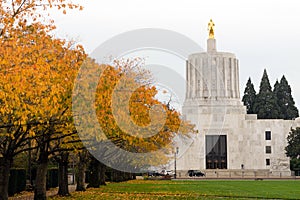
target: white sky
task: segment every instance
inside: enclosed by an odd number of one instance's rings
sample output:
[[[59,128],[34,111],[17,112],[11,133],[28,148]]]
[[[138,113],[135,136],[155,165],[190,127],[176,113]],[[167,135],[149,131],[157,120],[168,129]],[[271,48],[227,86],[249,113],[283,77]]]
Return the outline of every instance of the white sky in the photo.
[[[279,80],[284,73],[292,88],[293,96],[298,107],[300,103],[300,8],[300,0],[294,0],[207,0],[203,1],[199,0],[153,0],[149,1],[137,0],[111,0],[101,1],[91,0],[81,3],[84,7],[84,11],[70,11],[67,15],[55,14],[55,21],[58,28],[58,36],[72,38],[82,43],[89,54],[103,42],[118,34],[128,31],[141,28],[159,28],[172,30],[185,35],[198,43],[204,48],[206,48],[207,31],[207,23],[211,17],[216,24],[215,31],[215,36],[217,40],[217,49],[220,51],[226,51],[235,53],[240,62],[240,91],[242,97],[246,82],[250,75],[258,93],[260,80],[262,76],[263,68],[267,69],[272,87],[277,77]],[[182,66],[183,70],[186,66]]]

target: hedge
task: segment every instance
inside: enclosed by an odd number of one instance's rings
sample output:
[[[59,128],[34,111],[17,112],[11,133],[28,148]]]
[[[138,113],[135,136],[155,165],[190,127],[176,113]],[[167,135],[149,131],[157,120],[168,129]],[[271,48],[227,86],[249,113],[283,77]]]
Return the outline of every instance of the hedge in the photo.
[[[55,188],[58,187],[58,169],[56,168],[52,168],[54,169],[48,169],[47,174],[47,186],[46,184],[47,189],[51,188]]]
[[[15,194],[25,190],[26,186],[26,170],[24,169],[12,169],[10,170],[9,183],[8,192],[9,196],[13,196]]]

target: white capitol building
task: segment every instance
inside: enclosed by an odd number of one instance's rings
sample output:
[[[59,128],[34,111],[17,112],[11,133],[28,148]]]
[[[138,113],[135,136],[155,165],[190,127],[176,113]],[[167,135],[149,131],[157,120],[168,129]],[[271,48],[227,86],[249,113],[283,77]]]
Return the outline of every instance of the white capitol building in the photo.
[[[286,139],[292,127],[300,126],[300,119],[293,120],[271,119],[258,119],[254,113],[250,115],[246,113],[246,109],[241,100],[239,86],[239,62],[233,53],[217,51],[216,42],[213,34],[213,29],[211,29],[210,36],[207,42],[207,52],[196,53],[189,55],[186,66],[187,77],[186,96],[182,111],[185,118],[195,124],[199,132],[192,143],[189,148],[178,154],[176,164],[178,177],[186,176],[187,170],[200,170],[205,172],[207,177],[282,177],[291,176],[289,158],[285,156]],[[168,167],[172,168],[173,163]]]

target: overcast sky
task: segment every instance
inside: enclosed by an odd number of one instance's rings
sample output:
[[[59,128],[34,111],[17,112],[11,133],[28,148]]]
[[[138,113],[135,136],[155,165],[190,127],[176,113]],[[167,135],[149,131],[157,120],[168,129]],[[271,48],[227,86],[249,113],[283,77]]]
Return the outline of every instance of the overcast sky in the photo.
[[[197,0],[153,0],[149,1],[135,0],[108,0],[104,1],[100,0],[90,0],[83,3],[84,11],[71,11],[66,15],[58,14],[54,14],[56,24],[58,28],[57,34],[61,37],[66,37],[75,39],[83,45],[89,54],[100,44],[114,36],[124,32],[142,28],[159,28],[172,30],[185,35],[196,42],[204,48],[206,48],[207,31],[207,23],[211,17],[215,23],[215,37],[217,41],[217,49],[220,51],[226,51],[235,53],[240,63],[240,91],[242,97],[247,79],[251,77],[257,92],[264,68],[267,69],[272,87],[276,79],[280,79],[284,73],[292,88],[294,98],[299,108],[300,101],[300,1],[296,0],[246,0],[207,0],[203,1]]]

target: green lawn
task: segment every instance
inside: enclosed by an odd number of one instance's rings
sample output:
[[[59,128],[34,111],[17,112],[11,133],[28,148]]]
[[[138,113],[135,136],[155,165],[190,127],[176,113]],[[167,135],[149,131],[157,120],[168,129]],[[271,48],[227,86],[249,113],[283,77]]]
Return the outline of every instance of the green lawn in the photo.
[[[281,180],[265,180],[261,181],[247,180],[212,180],[178,181],[158,181],[150,180],[146,181],[142,180],[136,180],[120,183],[110,183],[106,186],[101,187],[98,189],[89,189],[85,192],[74,192],[71,197],[63,198],[66,199],[110,199],[114,200],[121,199],[217,199],[249,199],[247,198],[256,199],[300,199],[300,181],[288,180],[289,181]],[[56,197],[50,199],[60,199],[62,198],[57,197]]]

